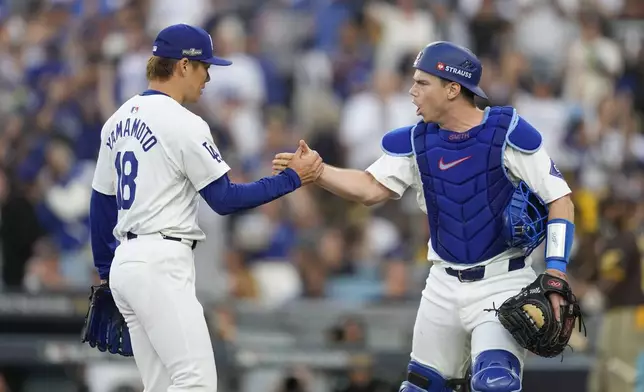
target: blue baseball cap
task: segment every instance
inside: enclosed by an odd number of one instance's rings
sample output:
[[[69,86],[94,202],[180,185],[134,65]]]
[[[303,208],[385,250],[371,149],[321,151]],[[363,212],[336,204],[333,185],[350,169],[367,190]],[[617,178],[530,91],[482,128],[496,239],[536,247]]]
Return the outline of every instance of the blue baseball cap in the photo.
[[[230,66],[232,62],[213,55],[213,45],[211,36],[203,28],[182,24],[177,24],[166,27],[159,32],[154,42],[152,51],[153,55],[164,58],[179,59],[185,58],[218,66]]]
[[[459,84],[476,95],[488,100],[487,94],[478,86],[482,73],[482,66],[480,60],[468,49],[446,41],[438,41],[428,45],[419,53],[414,62],[413,67],[427,73]]]

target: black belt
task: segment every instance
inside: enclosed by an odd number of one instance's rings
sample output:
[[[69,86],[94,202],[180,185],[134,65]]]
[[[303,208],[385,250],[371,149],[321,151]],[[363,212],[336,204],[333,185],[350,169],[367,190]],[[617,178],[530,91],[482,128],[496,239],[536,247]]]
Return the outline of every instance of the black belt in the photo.
[[[169,236],[159,233],[163,239],[168,240],[180,242],[183,242],[183,239],[176,237]],[[127,232],[126,236],[128,240],[136,239],[139,235],[129,232]],[[194,240],[190,240],[192,244],[190,245],[193,250],[196,248],[197,243],[198,242]]]
[[[458,278],[462,282],[472,282],[480,280],[484,278],[485,274],[485,270],[486,266],[479,266],[461,270],[450,268],[445,268],[446,272],[450,275]],[[521,269],[525,267],[525,257],[519,257],[510,260],[508,264],[508,272]]]

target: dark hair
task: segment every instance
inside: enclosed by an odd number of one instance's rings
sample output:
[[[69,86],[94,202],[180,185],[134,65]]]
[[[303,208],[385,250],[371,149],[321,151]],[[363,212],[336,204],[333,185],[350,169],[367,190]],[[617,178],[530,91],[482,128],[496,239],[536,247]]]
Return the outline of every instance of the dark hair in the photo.
[[[475,94],[461,85],[461,96],[468,102],[473,106],[476,106],[475,99]],[[448,84],[448,83],[452,83],[452,81],[442,78],[440,78],[442,86],[444,86]]]
[[[174,66],[181,60],[160,57],[156,56],[151,56],[147,62],[146,71],[146,77],[148,81],[157,80],[161,81],[165,81],[171,78],[174,72]],[[197,67],[200,62],[194,61],[190,61],[193,67]]]

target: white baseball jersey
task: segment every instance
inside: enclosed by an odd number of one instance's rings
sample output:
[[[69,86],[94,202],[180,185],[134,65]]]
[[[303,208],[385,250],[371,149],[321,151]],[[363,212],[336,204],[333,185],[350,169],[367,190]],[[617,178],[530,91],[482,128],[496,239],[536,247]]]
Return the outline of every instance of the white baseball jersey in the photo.
[[[552,162],[544,147],[532,154],[526,154],[508,146],[504,150],[504,164],[510,179],[517,185],[520,178],[547,204],[572,192],[564,179],[551,174]],[[384,154],[365,171],[372,174],[376,180],[395,193],[394,199],[400,199],[407,188],[411,187],[416,192],[418,204],[423,212],[427,212],[422,183],[418,169],[415,156],[394,156]],[[513,258],[522,255],[521,249],[511,249],[476,265],[484,265],[499,260]],[[429,242],[428,259],[437,262],[451,264],[441,258],[433,249]],[[449,265],[454,268],[471,268],[473,265]]]
[[[115,237],[120,240],[129,232],[141,235],[156,233],[192,240],[201,240],[206,237],[197,224],[198,191],[231,170],[223,160],[212,138],[209,127],[202,118],[192,113],[170,97],[156,93],[152,95],[138,95],[125,102],[104,125],[101,134],[101,144],[92,187],[100,193],[116,196],[118,209],[118,221],[114,231]]]

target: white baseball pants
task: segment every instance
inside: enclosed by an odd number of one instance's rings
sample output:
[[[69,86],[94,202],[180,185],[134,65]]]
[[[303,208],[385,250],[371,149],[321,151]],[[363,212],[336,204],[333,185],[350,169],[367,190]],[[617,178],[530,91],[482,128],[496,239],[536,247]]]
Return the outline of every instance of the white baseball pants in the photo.
[[[521,362],[522,370],[526,352],[500,323],[494,312],[487,312],[483,309],[492,309],[494,304],[497,308],[507,299],[517,293],[536,279],[536,275],[530,265],[516,271],[507,272],[508,261],[498,261],[492,268],[499,271],[505,269],[501,274],[473,282],[460,282],[458,278],[447,274],[444,266],[437,264],[432,266],[421,300],[414,329],[411,358],[422,364],[433,368],[447,378],[463,378],[471,357],[472,362],[482,351],[498,349],[506,350],[514,354]]]
[[[127,322],[130,331],[134,358],[144,384],[145,392],[177,392],[181,391],[204,392],[215,392],[217,388],[217,376],[213,350],[202,307],[195,295],[195,274],[193,252],[190,247],[182,243],[163,239],[157,234],[124,241],[116,250],[110,273],[110,286],[117,306]]]

